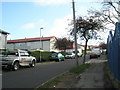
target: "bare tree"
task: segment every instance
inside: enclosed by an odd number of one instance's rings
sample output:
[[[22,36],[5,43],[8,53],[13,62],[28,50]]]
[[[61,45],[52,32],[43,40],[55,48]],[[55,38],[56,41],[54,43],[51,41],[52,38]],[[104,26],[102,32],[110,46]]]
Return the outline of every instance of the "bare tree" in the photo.
[[[76,22],[77,32],[77,36],[81,37],[80,38],[85,40],[85,51],[83,61],[84,64],[85,62],[86,56],[87,44],[89,40],[95,38],[93,39],[97,39],[98,35],[97,37],[97,31],[99,31],[99,30],[104,28],[102,22],[103,21],[95,16],[90,16],[88,17],[83,18],[81,17],[77,18]],[[74,33],[73,32],[74,28],[71,32],[72,36]]]
[[[105,23],[107,26],[107,24],[111,24],[111,23],[115,25],[116,21],[120,21],[120,0],[115,0],[117,1],[113,0],[104,0],[104,2],[102,2],[103,7],[102,8],[100,11],[96,10],[97,9],[88,10],[89,12],[90,13],[95,15],[102,19]]]

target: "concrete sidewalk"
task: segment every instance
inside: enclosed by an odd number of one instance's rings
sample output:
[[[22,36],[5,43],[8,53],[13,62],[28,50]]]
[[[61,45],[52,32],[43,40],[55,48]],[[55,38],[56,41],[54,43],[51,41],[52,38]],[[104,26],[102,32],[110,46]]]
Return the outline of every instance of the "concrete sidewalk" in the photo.
[[[91,67],[86,70],[85,69],[85,73],[84,71],[83,73],[79,75],[79,79],[76,85],[75,84],[75,88],[104,88],[104,72],[103,68],[104,66],[104,62],[108,61],[106,60],[92,59],[89,61],[85,63],[91,63]]]

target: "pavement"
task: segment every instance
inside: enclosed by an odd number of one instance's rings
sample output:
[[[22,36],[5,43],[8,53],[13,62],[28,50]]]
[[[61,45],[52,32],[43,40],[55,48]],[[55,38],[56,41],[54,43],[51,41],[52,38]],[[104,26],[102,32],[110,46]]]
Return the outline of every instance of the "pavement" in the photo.
[[[76,83],[74,87],[77,88],[104,88],[105,81],[104,80],[104,68],[103,70],[104,66],[104,62],[107,62],[107,60],[92,59],[89,61],[85,63],[91,63],[91,66],[81,74],[79,75],[79,79],[77,83]]]

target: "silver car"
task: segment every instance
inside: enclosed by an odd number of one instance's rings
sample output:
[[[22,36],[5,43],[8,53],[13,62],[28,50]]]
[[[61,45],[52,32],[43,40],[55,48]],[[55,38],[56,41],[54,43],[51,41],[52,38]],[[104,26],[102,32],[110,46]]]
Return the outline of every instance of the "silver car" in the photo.
[[[20,66],[24,66],[28,65],[32,67],[34,67],[36,62],[36,58],[32,56],[29,55],[27,51],[17,49],[15,50],[8,50],[6,55],[2,56],[1,60],[2,58],[2,67],[6,67],[14,70],[18,70]]]

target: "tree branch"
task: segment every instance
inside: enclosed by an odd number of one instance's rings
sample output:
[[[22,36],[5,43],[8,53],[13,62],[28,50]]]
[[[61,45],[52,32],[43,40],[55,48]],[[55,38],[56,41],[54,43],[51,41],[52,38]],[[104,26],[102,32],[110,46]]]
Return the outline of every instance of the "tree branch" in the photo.
[[[113,4],[112,2],[108,2],[109,5],[112,6],[117,13],[120,14],[119,10],[117,10],[117,9]],[[119,3],[116,4],[120,4],[120,0]]]

